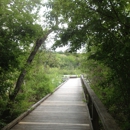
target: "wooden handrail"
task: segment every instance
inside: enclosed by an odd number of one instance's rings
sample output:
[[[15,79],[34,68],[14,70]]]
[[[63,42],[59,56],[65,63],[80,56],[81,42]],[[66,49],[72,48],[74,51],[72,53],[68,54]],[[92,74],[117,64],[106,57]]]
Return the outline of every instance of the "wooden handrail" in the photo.
[[[86,97],[88,102],[88,106],[90,114],[92,120],[93,128],[95,130],[101,130],[100,126],[101,126],[99,122],[101,122],[102,126],[103,126],[104,130],[121,130],[116,123],[114,119],[107,111],[105,107],[98,97],[96,95],[92,89],[91,89],[89,85],[83,77],[82,75],[81,78],[81,79],[83,86],[85,94],[85,98]]]

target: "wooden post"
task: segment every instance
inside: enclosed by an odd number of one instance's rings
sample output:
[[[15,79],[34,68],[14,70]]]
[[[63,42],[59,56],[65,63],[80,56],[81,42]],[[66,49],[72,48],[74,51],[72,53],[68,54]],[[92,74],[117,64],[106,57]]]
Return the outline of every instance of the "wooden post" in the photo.
[[[97,112],[93,104],[93,110],[92,114],[93,112],[92,118],[92,122],[94,130],[100,130],[99,119],[98,113]]]
[[[91,119],[92,119],[92,114],[93,116],[92,112],[93,114],[92,109],[92,101],[90,96],[88,94],[88,106]]]

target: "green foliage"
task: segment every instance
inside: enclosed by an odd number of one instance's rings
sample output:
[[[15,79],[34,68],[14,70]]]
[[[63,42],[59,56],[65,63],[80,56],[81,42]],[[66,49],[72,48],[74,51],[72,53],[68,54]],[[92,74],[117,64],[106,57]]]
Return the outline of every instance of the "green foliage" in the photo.
[[[1,117],[0,123],[0,127],[15,117],[27,108],[29,103],[25,102],[25,95],[20,93],[15,102],[10,104],[9,100],[9,96],[11,92],[12,92],[14,88],[16,83],[15,83],[20,72],[22,70],[26,60],[32,44],[33,42],[37,40],[35,39],[42,36],[43,32],[41,25],[37,24],[36,21],[38,17],[38,12],[41,5],[41,1],[40,0],[36,1],[32,1],[28,0],[29,1],[23,0],[1,0],[0,3],[0,46],[1,50],[0,53],[0,57],[1,61],[0,62],[0,107],[0,119]],[[11,111],[10,115],[7,116],[9,117],[2,117],[2,115],[6,109],[10,109]],[[7,108],[7,107],[9,103],[10,108]]]
[[[57,53],[58,64],[59,62],[59,66],[62,70],[63,67],[63,69],[67,69],[72,70],[79,66],[79,59],[75,56],[71,54],[64,54],[58,55]]]
[[[39,71],[36,72],[28,75],[32,76],[29,78],[27,78],[27,82],[25,78],[24,92],[28,93],[27,94],[27,99],[31,102],[35,102],[39,100],[49,93],[53,91],[53,87],[51,81],[51,80],[47,74],[44,74],[46,73],[42,71],[40,72],[41,71],[37,72]]]
[[[0,46],[1,50],[0,59],[1,59],[0,64],[0,95],[3,95],[8,91],[14,86],[14,81],[16,81],[16,77],[18,77],[18,75],[14,75],[17,71],[19,72],[22,68],[27,55],[30,50],[30,46],[38,36],[39,38],[42,34],[42,29],[40,25],[36,24],[37,14],[36,12],[34,15],[33,11],[34,7],[36,11],[37,11],[40,5],[40,1],[35,2],[22,0],[1,0],[0,9]]]
[[[83,72],[86,76],[87,80],[89,80],[91,86],[95,92],[101,100],[104,103],[108,110],[116,120],[117,122],[122,128],[123,129],[129,128],[129,125],[128,120],[129,115],[128,113],[129,109],[128,105],[126,108],[125,106],[127,102],[126,95],[122,95],[124,94],[123,88],[120,88],[119,80],[115,77],[115,75],[111,69],[107,67],[101,62],[93,60],[87,60],[85,63],[85,60],[88,56],[88,54],[84,54],[83,56],[82,69]],[[125,122],[127,123],[124,123]],[[128,125],[125,125],[126,124]]]

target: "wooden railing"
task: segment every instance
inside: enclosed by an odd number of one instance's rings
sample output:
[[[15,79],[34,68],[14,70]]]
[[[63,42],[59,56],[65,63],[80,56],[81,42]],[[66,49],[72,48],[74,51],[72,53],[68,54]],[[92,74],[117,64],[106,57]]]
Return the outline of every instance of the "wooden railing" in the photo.
[[[118,126],[113,118],[107,111],[105,107],[100,100],[96,95],[92,89],[91,89],[89,85],[86,81],[83,76],[81,76],[81,80],[83,85],[85,96],[88,103],[89,113],[90,111],[90,116],[92,121],[93,129],[96,130],[121,130]]]

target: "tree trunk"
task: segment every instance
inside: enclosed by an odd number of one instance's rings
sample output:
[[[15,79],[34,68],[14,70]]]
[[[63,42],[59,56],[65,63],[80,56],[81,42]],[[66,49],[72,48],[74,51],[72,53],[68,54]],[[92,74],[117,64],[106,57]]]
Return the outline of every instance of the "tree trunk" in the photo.
[[[26,66],[30,65],[34,58],[39,48],[42,44],[44,41],[45,43],[45,39],[46,40],[48,36],[53,30],[49,30],[45,35],[45,36],[37,40],[35,45],[30,55],[27,60],[24,68],[21,72],[17,80],[16,85],[12,94],[11,93],[9,97],[10,101],[14,101],[19,91],[24,80],[24,78],[26,74],[27,70],[26,71]]]

